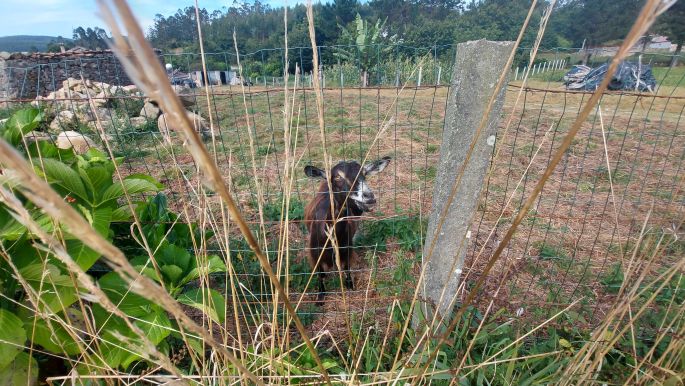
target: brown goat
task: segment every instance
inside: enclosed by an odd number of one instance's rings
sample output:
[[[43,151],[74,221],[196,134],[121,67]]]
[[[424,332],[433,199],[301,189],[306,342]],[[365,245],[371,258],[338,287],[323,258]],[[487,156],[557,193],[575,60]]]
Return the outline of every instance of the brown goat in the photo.
[[[366,177],[378,174],[390,163],[390,157],[385,157],[380,160],[368,163],[362,167],[357,161],[342,161],[333,167],[330,173],[330,185],[333,190],[333,214],[331,209],[329,185],[326,179],[326,174],[322,169],[309,165],[304,170],[306,175],[312,178],[323,179],[315,197],[306,207],[304,219],[309,232],[309,236],[307,245],[309,265],[319,276],[319,289],[318,300],[322,302],[325,291],[324,280],[326,273],[337,269],[335,245],[337,246],[342,270],[346,271],[345,286],[352,290],[353,284],[350,273],[351,263],[356,257],[353,248],[353,239],[358,227],[358,216],[365,212],[371,211],[376,201],[373,193],[366,183]],[[334,241],[329,240],[329,234],[334,235]],[[335,230],[331,232],[333,225]]]

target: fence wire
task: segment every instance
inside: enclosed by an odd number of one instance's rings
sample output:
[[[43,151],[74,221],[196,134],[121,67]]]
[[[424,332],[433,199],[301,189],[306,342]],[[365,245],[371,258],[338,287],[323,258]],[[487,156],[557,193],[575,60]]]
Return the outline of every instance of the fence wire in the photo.
[[[346,316],[353,312],[368,322],[387,314],[394,301],[411,293],[422,248],[450,88],[454,46],[423,49],[424,55],[401,60],[331,64],[323,68],[325,141],[319,135],[315,90],[311,88],[311,48],[294,49],[291,59],[303,72],[289,82],[299,162],[289,209],[290,298],[305,298],[300,311],[311,329],[344,330]],[[487,282],[482,304],[492,300],[525,323],[538,323],[582,297],[574,322],[594,326],[605,314],[621,284],[621,266],[629,260],[646,218],[646,237],[655,239],[665,237],[672,242],[656,266],[664,268],[685,254],[681,224],[685,211],[683,186],[685,82],[676,70],[658,69],[656,93],[607,92],[594,115],[586,123],[521,226]],[[557,50],[545,53],[555,65],[532,76],[524,87],[519,76],[527,63],[520,62],[513,70],[490,171],[483,187],[462,278],[468,283],[475,280],[590,94],[564,90],[559,81],[569,65],[578,61],[574,54]],[[266,74],[264,69],[284,51],[265,50],[242,57],[244,84],[209,85],[209,105],[201,88],[185,90],[191,110],[208,120],[210,108],[217,136],[215,157],[250,224],[264,237],[267,254],[275,260],[282,215],[284,148],[283,111],[285,107],[284,79]],[[319,183],[306,178],[302,170],[308,163],[323,167],[324,144],[334,160],[392,157],[391,167],[369,182],[378,202],[375,212],[363,220],[357,242],[358,252],[365,259],[362,267],[353,268],[357,286],[343,297],[338,286],[329,287],[325,305],[315,305],[316,285],[305,286],[310,276],[305,247],[307,235],[302,222],[304,206],[311,200]],[[211,194],[196,194],[203,183],[190,156],[179,141],[168,147],[159,134],[157,116],[142,116],[144,124],[135,124],[146,99],[143,95],[106,94],[103,115],[107,136],[116,156],[125,156],[124,173],[147,173],[162,182],[174,210],[188,212],[193,220],[201,217],[199,200],[207,201],[212,216],[219,218],[220,200]],[[207,251],[233,260],[235,273],[246,290],[241,300],[248,307],[257,304],[268,314],[273,290],[236,230],[229,251],[212,244]],[[69,95],[41,103],[54,118],[52,135],[68,130],[86,132],[102,147],[101,134],[78,120],[60,121],[59,112],[67,110],[82,116],[83,96]],[[162,60],[186,71],[197,70],[198,54],[163,56]],[[210,63],[222,63],[226,71],[234,70],[232,53],[210,54]],[[22,89],[16,98],[7,100],[6,109],[13,109],[36,98]],[[51,65],[42,69],[40,80],[58,89],[62,81],[49,76]],[[332,58],[335,48],[320,47],[321,57]],[[373,146],[375,135],[390,121],[389,127]],[[378,46],[374,53],[379,59],[385,50]],[[18,69],[9,69],[10,76],[19,76]],[[220,289],[223,275],[214,276]],[[256,210],[261,202],[264,220]],[[84,73],[68,74],[77,80]],[[257,182],[263,194],[258,196]]]

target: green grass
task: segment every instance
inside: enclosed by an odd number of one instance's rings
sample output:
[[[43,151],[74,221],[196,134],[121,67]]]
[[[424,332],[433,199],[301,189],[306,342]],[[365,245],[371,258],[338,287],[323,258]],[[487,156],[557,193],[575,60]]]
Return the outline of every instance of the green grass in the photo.
[[[436,178],[437,171],[436,167],[432,165],[433,166],[424,167],[420,167],[416,169],[416,174],[420,180],[425,181],[432,181]]]
[[[658,83],[662,86],[670,86],[674,87],[676,86],[685,87],[685,66],[681,65],[677,67],[673,68],[663,67],[654,67],[652,70],[655,77]],[[685,60],[681,59],[681,62],[684,62]]]

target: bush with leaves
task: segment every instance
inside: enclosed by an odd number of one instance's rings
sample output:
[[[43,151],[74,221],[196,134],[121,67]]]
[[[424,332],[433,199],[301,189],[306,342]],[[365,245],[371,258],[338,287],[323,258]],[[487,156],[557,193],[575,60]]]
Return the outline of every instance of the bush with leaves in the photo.
[[[40,352],[62,356],[87,355],[90,363],[107,367],[125,369],[141,358],[140,340],[122,320],[103,308],[80,288],[74,276],[41,240],[18,220],[16,214],[0,201],[0,293],[0,329],[3,333],[0,343],[0,384],[26,384],[34,381],[38,372],[35,357]],[[14,146],[31,161],[36,172],[104,237],[110,240],[114,237],[113,223],[130,224],[133,212],[124,197],[134,198],[141,194],[158,192],[163,186],[148,175],[133,174],[121,179],[116,170],[123,160],[119,158],[112,160],[97,149],[91,149],[82,155],[58,148],[48,140],[26,141],[21,139],[41,125],[43,115],[36,108],[16,111],[0,130],[0,137]],[[167,211],[163,196],[157,196],[146,202],[133,202],[133,208],[144,222],[155,216],[175,223],[169,231],[165,222],[144,225],[143,232],[152,245],[162,277],[160,281],[185,303],[197,308],[203,303],[197,290],[183,291],[183,286],[204,273],[225,269],[218,256],[209,256],[203,270],[199,269],[195,258],[187,250],[193,233],[197,236],[196,226],[178,223],[176,216]],[[173,324],[162,307],[130,291],[129,285],[113,271],[97,279],[97,284],[118,307],[134,320],[150,342],[163,346]],[[62,223],[51,218],[25,198],[16,189],[15,193],[34,221],[47,233],[55,236],[82,270],[88,271],[101,256],[88,247]],[[17,185],[11,170],[0,170],[0,188],[10,192]],[[147,274],[148,255],[132,259],[134,264]],[[91,332],[98,334],[101,344],[89,344]],[[220,320],[224,312],[207,312]],[[87,371],[87,367],[81,363],[76,370]],[[215,299],[214,304],[223,306],[223,300]],[[24,351],[29,346],[38,350]]]

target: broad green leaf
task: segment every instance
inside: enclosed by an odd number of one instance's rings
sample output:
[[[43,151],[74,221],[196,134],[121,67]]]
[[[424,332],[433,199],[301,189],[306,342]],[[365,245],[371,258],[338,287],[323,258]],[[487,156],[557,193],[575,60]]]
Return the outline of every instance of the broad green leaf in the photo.
[[[95,165],[90,167],[85,170],[87,174],[89,179],[94,187],[97,191],[101,191],[108,187],[112,185],[112,174],[103,166],[99,165]]]
[[[178,266],[181,270],[182,275],[189,273],[192,268],[192,264],[194,263],[194,257],[185,249],[165,242],[159,249],[155,256],[156,261],[160,266],[169,265],[173,265]]]
[[[125,191],[130,195],[140,193],[158,191],[158,187],[151,182],[143,179],[125,179],[120,182],[116,182],[104,191],[101,201],[104,203],[108,201],[117,199],[123,196]]]
[[[140,179],[145,180],[151,183],[157,187],[160,190],[164,189],[164,185],[151,176],[143,173],[133,173],[124,178],[127,179]]]
[[[14,145],[18,144],[21,140],[22,136],[32,131],[38,127],[42,119],[42,115],[38,109],[25,109],[15,112],[5,125],[5,129],[3,136],[7,141]]]
[[[183,269],[175,265],[169,264],[165,265],[161,265],[159,269],[163,274],[167,282],[175,287],[179,285],[180,280],[183,276]]]
[[[46,350],[56,354],[76,355],[80,353],[81,349],[64,327],[57,323],[52,323],[49,327],[45,319],[37,318],[34,320],[33,318],[26,321],[25,325],[25,329],[32,332],[32,343],[41,345]],[[70,316],[70,322],[78,328],[85,331],[83,323],[74,316]]]
[[[210,274],[214,273],[225,272],[227,268],[226,267],[223,261],[219,256],[215,255],[208,256],[207,264],[196,267],[187,275],[184,278],[182,284],[185,284],[191,281]]]
[[[141,317],[149,313],[154,304],[150,301],[141,296],[134,293],[130,290],[128,284],[115,273],[111,272],[106,274],[99,279],[98,284],[107,295],[115,304],[119,304],[119,308],[128,315],[135,317]]]
[[[25,226],[24,226],[16,220],[14,218],[8,211],[1,207],[0,208],[0,240],[16,240],[20,238],[27,230]]]
[[[136,353],[141,351],[137,346],[139,341],[133,332],[121,318],[112,315],[107,311],[98,305],[93,305],[93,312],[99,330],[100,328],[102,339],[100,345],[100,349],[105,363],[113,368],[120,368],[124,362],[130,363],[139,357]],[[143,318],[143,315],[138,316]]]
[[[0,342],[0,370],[5,368],[12,363],[15,358],[22,351],[27,338],[26,332],[22,326],[22,321],[14,314],[4,309],[0,309],[0,335],[2,340],[9,343]],[[0,379],[2,379],[2,375],[0,375]],[[0,384],[7,384],[1,382]]]
[[[91,224],[94,229],[101,235],[106,238],[109,236],[110,226],[111,221],[112,217],[112,208],[108,207],[100,207],[92,211],[92,220]]]
[[[217,323],[223,323],[225,319],[225,312],[226,300],[219,292],[213,289],[192,289],[180,295],[177,299],[179,302],[200,310],[212,320]]]
[[[44,307],[47,306],[51,312],[56,313],[69,306],[78,300],[78,294],[71,277],[61,273],[60,269],[54,264],[48,264],[36,263],[23,267],[18,271],[21,275],[35,290],[40,291],[40,296],[41,300],[40,309],[45,311]]]
[[[132,216],[132,213],[129,206],[128,205],[124,205],[112,211],[112,217],[111,221],[114,222],[125,222],[131,220]]]
[[[84,154],[84,158],[88,160],[89,161],[100,161],[109,162],[108,156],[103,152],[101,150],[92,147],[88,149],[88,151]]]
[[[37,361],[27,353],[22,352],[17,355],[12,363],[0,371],[0,385],[23,385],[29,386],[38,385],[37,380],[39,371]]]
[[[84,200],[84,201],[89,202],[89,198],[84,184],[77,172],[62,162],[52,159],[44,159],[41,161],[34,161],[35,167],[39,173],[44,173],[49,180],[60,186]]]
[[[141,320],[136,321],[135,323],[144,333],[147,338],[156,345],[158,344],[170,334],[171,323],[169,319],[163,311],[150,313],[140,318]],[[120,364],[121,368],[126,369],[135,361],[142,358],[141,356],[134,354],[130,354],[123,359]],[[140,343],[140,341],[136,336],[136,341]]]
[[[171,322],[167,316],[165,311],[157,307],[156,310],[141,318],[136,323],[145,334],[148,339],[153,343],[158,344],[170,335],[172,326]]]
[[[87,246],[83,242],[79,240],[68,240],[65,242],[67,251],[69,254],[81,268],[85,271],[92,267],[95,262],[100,258],[100,254]]]
[[[142,358],[138,353],[144,351],[140,348],[141,344],[141,338],[135,334],[121,318],[111,315],[101,307],[96,305],[92,309],[101,332],[102,340],[101,346],[105,361],[111,367],[126,369],[132,362]],[[158,344],[171,333],[170,327],[173,325],[162,309],[158,306],[154,306],[144,315],[139,316],[135,324],[143,331],[145,336],[154,344]]]

